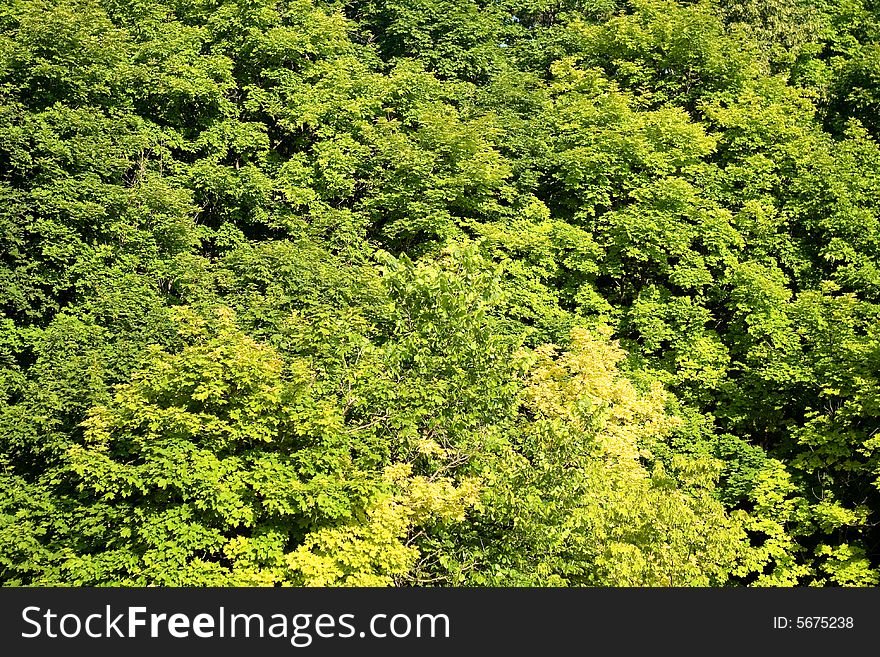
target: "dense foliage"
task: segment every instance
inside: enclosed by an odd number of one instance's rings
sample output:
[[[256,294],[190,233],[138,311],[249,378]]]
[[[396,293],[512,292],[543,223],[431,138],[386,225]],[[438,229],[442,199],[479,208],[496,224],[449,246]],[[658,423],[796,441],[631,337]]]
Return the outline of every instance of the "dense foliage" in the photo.
[[[0,4],[0,582],[13,585],[874,585],[880,575],[880,3],[862,0],[4,0]]]

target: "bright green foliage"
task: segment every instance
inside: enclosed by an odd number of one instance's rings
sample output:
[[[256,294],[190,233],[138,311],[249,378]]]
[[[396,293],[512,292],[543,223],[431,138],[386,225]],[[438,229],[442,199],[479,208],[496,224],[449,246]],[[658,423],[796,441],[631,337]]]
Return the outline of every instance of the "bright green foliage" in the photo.
[[[91,548],[60,564],[66,580],[76,583],[111,581],[183,585],[237,583],[271,583],[281,579],[284,548],[293,537],[362,513],[378,486],[365,470],[335,408],[314,399],[308,365],[300,360],[284,364],[274,352],[239,333],[226,313],[208,323],[182,313],[178,318],[187,344],[177,356],[154,350],[147,367],[135,374],[131,383],[120,387],[107,404],[95,407],[84,424],[84,442],[67,450],[66,463],[84,497],[83,521],[107,526],[91,530]]]
[[[477,482],[466,478],[458,487],[448,479],[414,475],[406,462],[382,468],[381,452],[370,447],[368,430],[345,426],[341,410],[316,394],[315,376],[304,359],[283,362],[275,351],[241,334],[227,310],[208,321],[186,311],[177,315],[185,347],[176,355],[154,349],[145,368],[135,373],[131,383],[119,387],[107,403],[93,408],[84,424],[84,442],[68,448],[63,468],[77,485],[77,506],[70,513],[78,549],[56,556],[57,573],[35,581],[45,583],[93,584],[115,582],[136,585],[233,585],[287,583],[319,583],[380,584],[406,572],[416,552],[402,542],[412,528],[429,520],[460,520],[475,500]]]
[[[7,584],[578,585],[875,585],[880,571],[880,304],[880,17],[875,1],[777,0],[345,0],[13,0],[0,7],[0,581]]]
[[[469,480],[456,487],[446,478],[413,477],[411,465],[402,463],[386,468],[385,477],[397,490],[368,510],[366,521],[316,531],[308,535],[303,544],[287,557],[288,567],[301,575],[303,584],[309,586],[384,586],[406,581],[421,553],[409,540],[417,523],[463,520],[467,509],[478,501],[479,481]]]
[[[680,420],[663,412],[665,396],[657,383],[642,393],[616,369],[624,354],[602,336],[575,329],[570,350],[561,354],[549,344],[521,357],[526,359],[521,406],[513,431],[490,458],[476,456],[487,489],[468,536],[473,541],[454,564],[437,560],[448,569],[451,582],[486,585],[563,585],[670,586],[723,584],[745,556],[749,546],[740,519],[729,517],[712,494],[718,466],[712,459],[677,455],[668,466],[653,457],[652,449],[666,438]]]

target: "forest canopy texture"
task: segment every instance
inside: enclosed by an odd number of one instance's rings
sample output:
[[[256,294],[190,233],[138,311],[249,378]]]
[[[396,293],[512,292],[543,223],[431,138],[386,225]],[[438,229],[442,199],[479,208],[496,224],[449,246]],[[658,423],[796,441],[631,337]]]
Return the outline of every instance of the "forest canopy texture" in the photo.
[[[868,0],[1,0],[0,5],[0,582],[10,585],[866,586],[879,584],[880,558],[880,3]]]

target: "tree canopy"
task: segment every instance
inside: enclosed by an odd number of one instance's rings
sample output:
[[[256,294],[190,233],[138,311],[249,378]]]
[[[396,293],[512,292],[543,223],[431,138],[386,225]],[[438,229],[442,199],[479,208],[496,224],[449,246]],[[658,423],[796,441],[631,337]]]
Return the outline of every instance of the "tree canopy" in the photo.
[[[9,0],[0,7],[0,583],[11,585],[865,586],[880,583],[880,7],[862,0]]]

